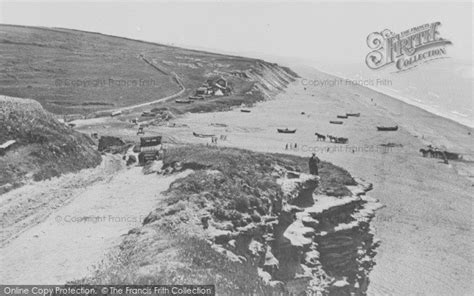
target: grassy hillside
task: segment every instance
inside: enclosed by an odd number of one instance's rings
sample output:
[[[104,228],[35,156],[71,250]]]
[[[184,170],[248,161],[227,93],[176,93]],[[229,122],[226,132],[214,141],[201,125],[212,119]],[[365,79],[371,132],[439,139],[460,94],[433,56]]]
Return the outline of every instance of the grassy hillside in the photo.
[[[17,142],[0,157],[0,186],[7,184],[16,186],[29,179],[40,180],[60,175],[61,173],[72,172],[98,165],[101,161],[100,155],[93,146],[92,142],[88,137],[69,128],[56,120],[52,114],[45,112],[39,103],[33,100],[9,98],[0,95],[0,144],[13,139]]]
[[[56,29],[0,25],[0,94],[38,100],[47,111],[60,114],[80,113],[84,114],[152,101],[177,93],[180,89],[172,73],[176,73],[187,90],[182,97],[190,96],[208,77],[224,75],[234,89],[231,96],[192,104],[193,106],[178,106],[189,111],[197,111],[213,109],[221,104],[232,105],[262,99],[258,95],[254,98],[248,94],[256,82],[254,78],[241,76],[240,72],[249,71],[258,76],[274,68],[282,73],[273,75],[273,80],[284,85],[287,76],[292,78],[295,74],[291,70],[267,63],[260,60],[202,52],[94,33],[63,29]],[[173,103],[171,107],[178,107]]]

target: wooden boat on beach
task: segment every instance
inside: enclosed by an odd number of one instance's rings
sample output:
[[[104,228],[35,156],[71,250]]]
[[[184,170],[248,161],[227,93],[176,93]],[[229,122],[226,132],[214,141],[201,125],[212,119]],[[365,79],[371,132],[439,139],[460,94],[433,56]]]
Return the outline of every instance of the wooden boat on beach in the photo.
[[[290,130],[287,128],[283,129],[277,129],[278,133],[283,133],[292,134],[296,132],[296,129]]]
[[[187,99],[192,100],[204,100],[204,97],[200,96],[191,96]]]
[[[143,112],[142,112],[141,116],[144,117],[155,117],[156,115],[156,113],[145,111]]]
[[[346,116],[349,117],[349,116],[352,117],[360,117],[360,113],[346,113]]]
[[[215,137],[215,135],[213,134],[204,134],[193,132],[193,134],[195,137],[204,138]]]
[[[343,119],[347,119],[349,117],[346,115],[337,115],[337,118]]]
[[[227,127],[227,124],[217,123],[212,123],[209,125],[213,126],[218,127]]]
[[[242,109],[239,111],[246,113],[250,113],[251,111],[247,109]]]
[[[339,124],[339,125],[343,124],[343,121],[329,121],[329,123],[334,124]]]
[[[392,127],[390,126],[377,126],[377,130],[380,131],[397,131],[398,129],[398,125]]]
[[[174,101],[177,103],[184,104],[188,104],[193,103],[193,100],[186,99],[182,100],[184,99],[178,99]]]

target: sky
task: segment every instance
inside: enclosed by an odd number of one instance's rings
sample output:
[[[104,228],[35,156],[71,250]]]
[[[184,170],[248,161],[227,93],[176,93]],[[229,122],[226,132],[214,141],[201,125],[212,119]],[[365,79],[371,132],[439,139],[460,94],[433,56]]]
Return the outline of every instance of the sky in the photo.
[[[452,41],[453,45],[449,47],[449,56],[472,61],[473,19],[472,2],[440,2],[436,3],[422,2],[390,2],[386,3],[366,2],[261,2],[255,1],[175,2],[119,2],[65,1],[57,2],[0,0],[0,23],[35,26],[58,27],[92,31],[179,46],[252,56],[270,55],[338,63],[362,62],[369,51],[365,40],[371,32],[389,29],[395,32],[400,32],[422,24],[441,21],[440,32],[442,37]]]

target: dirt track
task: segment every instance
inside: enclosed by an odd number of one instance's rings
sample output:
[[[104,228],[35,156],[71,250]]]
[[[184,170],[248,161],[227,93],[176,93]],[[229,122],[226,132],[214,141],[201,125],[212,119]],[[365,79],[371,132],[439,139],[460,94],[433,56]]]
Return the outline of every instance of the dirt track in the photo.
[[[14,218],[2,222],[10,225],[2,229],[4,245],[0,250],[0,260],[3,266],[9,266],[0,270],[0,282],[11,284],[61,284],[86,276],[92,271],[91,267],[100,263],[109,249],[120,243],[120,236],[139,225],[159,200],[161,191],[168,189],[170,183],[180,175],[164,177],[155,174],[143,175],[139,167],[125,169],[115,156],[105,160],[103,167],[93,170],[88,170],[62,177],[57,180],[36,183],[19,189],[2,196],[0,208],[4,213],[10,209],[17,209],[30,215],[15,215],[23,219],[16,223]],[[35,206],[27,208],[28,200],[35,200]]]
[[[107,156],[103,158],[101,165],[95,168],[83,170],[77,173],[66,174],[60,177],[40,182],[32,182],[24,186],[0,196],[0,214],[2,218],[0,225],[0,246],[2,247],[26,230],[35,225],[43,221],[53,212],[57,209],[69,203],[89,186],[98,182],[108,182],[113,175],[125,166],[118,156]]]

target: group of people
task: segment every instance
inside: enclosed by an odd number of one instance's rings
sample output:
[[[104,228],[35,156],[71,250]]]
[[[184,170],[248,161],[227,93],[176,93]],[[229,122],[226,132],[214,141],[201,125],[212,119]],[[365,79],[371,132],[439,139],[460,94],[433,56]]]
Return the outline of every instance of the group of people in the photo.
[[[292,149],[297,149],[298,145],[297,147],[297,143],[287,143],[285,147],[285,150]]]
[[[219,137],[215,136],[214,135],[211,139],[211,144],[217,144],[219,138],[219,140],[221,140],[226,141],[227,139],[227,135],[220,135]]]

